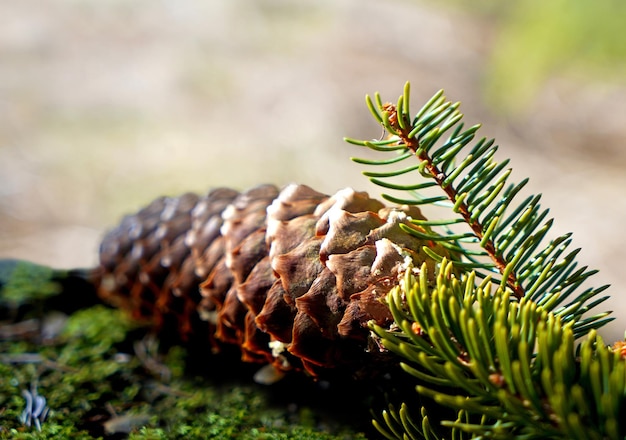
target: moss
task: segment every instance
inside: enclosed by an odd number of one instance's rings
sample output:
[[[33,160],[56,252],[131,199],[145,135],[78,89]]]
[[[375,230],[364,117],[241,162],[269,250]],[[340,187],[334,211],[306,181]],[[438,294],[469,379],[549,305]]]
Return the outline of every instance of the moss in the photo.
[[[31,303],[56,294],[60,293],[60,285],[53,280],[54,273],[63,271],[56,271],[48,267],[20,260],[0,260],[0,303],[6,306],[10,309],[14,309],[25,303]]]
[[[217,439],[318,439],[365,438],[364,434],[355,431],[353,426],[347,425],[301,403],[293,404],[275,399],[271,389],[252,384],[244,377],[237,378],[238,370],[221,358],[216,358],[212,366],[206,368],[179,346],[172,347],[164,357],[142,362],[132,351],[139,330],[118,310],[97,306],[75,313],[70,317],[60,335],[45,344],[25,340],[15,341],[0,341],[0,370],[0,439],[128,438],[137,440],[190,438]],[[45,397],[51,412],[39,431],[22,423],[19,418],[25,406],[22,390],[35,389]],[[199,373],[215,374],[215,367],[219,377],[202,377]],[[156,370],[151,363],[162,361],[162,366]],[[247,367],[240,367],[249,378]],[[196,367],[189,369],[191,361]]]

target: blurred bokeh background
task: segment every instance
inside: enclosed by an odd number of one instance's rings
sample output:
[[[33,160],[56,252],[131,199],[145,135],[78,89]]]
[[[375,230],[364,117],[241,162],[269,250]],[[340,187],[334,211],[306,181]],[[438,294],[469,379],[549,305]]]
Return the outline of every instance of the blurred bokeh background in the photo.
[[[261,182],[302,182],[328,193],[348,185],[377,194],[348,158],[362,152],[342,141],[342,137],[377,138],[381,133],[364,105],[364,94],[380,91],[384,99],[395,101],[407,79],[412,83],[414,109],[442,87],[451,100],[460,100],[468,123],[483,123],[482,135],[498,139],[501,160],[511,156],[515,180],[531,176],[530,190],[544,194],[544,204],[556,219],[556,233],[574,232],[574,245],[583,248],[579,261],[601,270],[594,283],[613,283],[610,307],[620,320],[603,332],[610,339],[621,338],[626,325],[624,224],[626,207],[626,40],[622,33],[626,4],[617,0],[568,2],[564,0],[477,1],[327,0],[134,0],[22,0],[0,3],[0,257],[24,258],[59,267],[87,266],[96,263],[98,243],[105,229],[157,196],[226,185],[242,189]]]

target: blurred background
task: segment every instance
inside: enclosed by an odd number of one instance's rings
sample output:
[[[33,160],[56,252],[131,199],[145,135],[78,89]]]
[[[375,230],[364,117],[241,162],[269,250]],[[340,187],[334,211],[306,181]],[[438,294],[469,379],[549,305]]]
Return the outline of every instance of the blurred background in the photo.
[[[296,181],[330,193],[347,185],[379,194],[360,174],[362,168],[348,159],[363,152],[343,142],[342,137],[378,138],[381,132],[364,105],[364,94],[380,91],[384,100],[396,101],[406,80],[411,81],[413,110],[442,87],[451,101],[460,100],[467,124],[483,123],[482,136],[495,137],[501,146],[499,159],[511,157],[515,181],[530,175],[530,191],[544,193],[543,206],[551,208],[556,233],[574,232],[574,246],[583,248],[579,261],[600,270],[594,285],[612,283],[610,307],[620,320],[603,331],[610,340],[622,338],[626,323],[625,280],[621,279],[626,253],[623,219],[626,213],[626,44],[622,29],[626,3],[618,1],[521,0],[513,3],[488,0],[463,1],[332,0],[134,0],[24,0],[0,3],[0,257],[24,258],[59,267],[95,265],[99,240],[107,228],[156,197],[226,185],[241,189],[263,182],[282,184]]]

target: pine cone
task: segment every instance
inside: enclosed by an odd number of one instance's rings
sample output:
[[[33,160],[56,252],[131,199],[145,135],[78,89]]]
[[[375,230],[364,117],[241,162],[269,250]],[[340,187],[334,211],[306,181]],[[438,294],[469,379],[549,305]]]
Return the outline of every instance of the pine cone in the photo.
[[[418,229],[409,219],[424,219],[417,207],[388,208],[365,193],[344,189],[329,197],[303,185],[290,185],[282,190],[270,185],[262,185],[243,193],[221,187],[202,197],[187,193],[177,198],[159,198],[136,214],[124,218],[119,226],[106,235],[101,246],[97,284],[100,297],[131,311],[136,318],[149,320],[162,330],[173,324],[182,338],[192,333],[206,335],[207,349],[217,349],[224,343],[240,345],[243,360],[270,363],[281,370],[303,369],[316,377],[331,368],[346,368],[356,372],[368,368],[387,356],[370,335],[367,324],[370,319],[383,326],[392,324],[392,317],[383,299],[389,290],[398,283],[409,263],[417,267],[429,260],[421,249],[427,244],[401,229],[400,224]],[[445,250],[437,248],[436,253],[445,254]]]

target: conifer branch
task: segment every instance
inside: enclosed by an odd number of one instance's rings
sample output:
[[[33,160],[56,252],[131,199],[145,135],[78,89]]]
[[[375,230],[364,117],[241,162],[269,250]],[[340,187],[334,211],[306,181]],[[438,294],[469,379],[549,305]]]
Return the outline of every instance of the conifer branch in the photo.
[[[567,251],[571,240],[569,234],[547,241],[553,221],[546,218],[549,210],[539,207],[540,195],[529,196],[516,206],[517,198],[527,183],[527,178],[516,184],[507,182],[512,171],[507,166],[509,161],[496,162],[494,158],[497,148],[493,140],[483,138],[471,145],[480,125],[475,125],[465,130],[458,103],[447,102],[442,90],[435,94],[414,117],[409,114],[410,88],[408,82],[396,104],[383,104],[379,94],[366,98],[367,107],[389,135],[387,139],[367,141],[345,140],[389,156],[378,160],[352,158],[356,163],[379,167],[397,167],[404,161],[418,159],[415,163],[389,171],[363,172],[372,182],[385,188],[401,192],[402,196],[384,193],[383,198],[398,204],[447,206],[453,213],[451,218],[412,221],[421,228],[401,227],[421,239],[436,242],[448,251],[456,268],[461,271],[474,270],[479,278],[485,279],[490,277],[504,288],[518,301],[526,297],[561,316],[565,322],[574,322],[574,332],[577,339],[593,328],[598,328],[609,320],[606,312],[584,319],[581,314],[608,298],[594,298],[608,287],[590,288],[576,294],[577,290],[595,271],[577,267],[575,258],[579,250]],[[416,183],[404,184],[393,180],[413,174],[420,178]],[[455,232],[451,227],[464,222],[471,232]],[[437,261],[442,261],[444,255],[437,255],[432,249],[424,248],[424,252]]]
[[[428,270],[425,264],[417,272],[408,270],[402,284],[391,291],[387,298],[397,329],[385,329],[372,323],[371,328],[381,339],[384,346],[404,359],[402,369],[415,378],[416,391],[440,404],[460,411],[456,421],[438,417],[440,425],[468,434],[493,438],[622,438],[626,432],[620,421],[626,400],[626,360],[622,343],[608,348],[593,329],[575,351],[573,323],[564,324],[559,317],[526,298],[519,302],[511,300],[510,295],[499,287],[494,293],[488,281],[476,286],[473,272],[457,278],[452,269],[452,264],[444,260],[437,274],[435,287],[428,287]],[[384,419],[387,425],[375,424],[388,438],[407,438],[396,434],[417,424],[405,416],[411,411],[408,402],[400,410],[406,415],[396,414],[393,405]],[[429,438],[422,432],[408,438]]]
[[[447,206],[454,215],[449,218],[412,221],[421,228],[402,228],[421,239],[433,241],[448,251],[451,260],[424,246],[423,251],[438,263],[435,286],[428,282],[427,267],[406,270],[406,278],[385,297],[395,322],[386,327],[370,323],[370,328],[380,339],[381,344],[404,359],[402,369],[411,376],[418,395],[432,399],[436,404],[457,410],[456,420],[422,407],[419,413],[410,400],[391,406],[373,424],[388,439],[449,438],[624,438],[626,429],[619,421],[626,403],[626,363],[623,346],[606,347],[595,331],[610,320],[606,311],[584,318],[586,312],[608,299],[598,295],[608,287],[580,288],[596,271],[577,267],[576,259],[579,249],[569,251],[570,234],[548,239],[553,220],[546,218],[548,211],[539,208],[540,195],[532,195],[517,203],[517,198],[529,179],[516,184],[507,184],[511,171],[506,160],[499,163],[493,159],[497,148],[493,140],[482,139],[470,146],[480,125],[464,130],[458,103],[447,102],[441,91],[434,95],[413,118],[409,110],[409,83],[396,104],[383,103],[378,93],[366,99],[369,110],[390,136],[382,141],[345,140],[389,156],[380,160],[352,158],[355,162],[375,167],[398,167],[389,171],[364,171],[373,183],[404,195],[383,194],[384,199],[399,204]],[[406,184],[393,179],[414,175],[417,181]],[[464,222],[471,232],[460,233],[452,227]],[[587,339],[575,348],[575,340],[586,335]],[[417,163],[402,166],[403,162],[417,159]],[[420,414],[422,425],[411,417]]]
[[[408,105],[404,105],[399,110],[400,105],[408,102],[409,86],[408,82],[405,86],[404,94],[401,98],[398,106],[391,103],[382,104],[383,118],[383,123],[388,122],[388,129],[398,137],[398,145],[408,149],[417,157],[422,165],[422,169],[426,171],[444,192],[449,200],[454,204],[455,211],[460,214],[472,231],[475,237],[480,241],[480,245],[494,262],[496,268],[503,274],[507,269],[507,264],[502,255],[497,253],[495,245],[490,236],[497,222],[497,217],[490,227],[486,227],[479,222],[477,218],[472,216],[464,197],[460,197],[455,188],[448,184],[450,176],[436,165],[426,149],[422,147],[422,140],[412,132],[416,129],[411,124]],[[515,297],[519,300],[525,296],[524,288],[519,284],[515,271],[509,271],[506,280]],[[459,114],[450,120],[456,122],[463,115]],[[449,107],[454,109],[458,108],[459,103],[455,103]],[[493,191],[492,197],[496,196],[499,191]],[[476,128],[481,127],[477,124]]]

